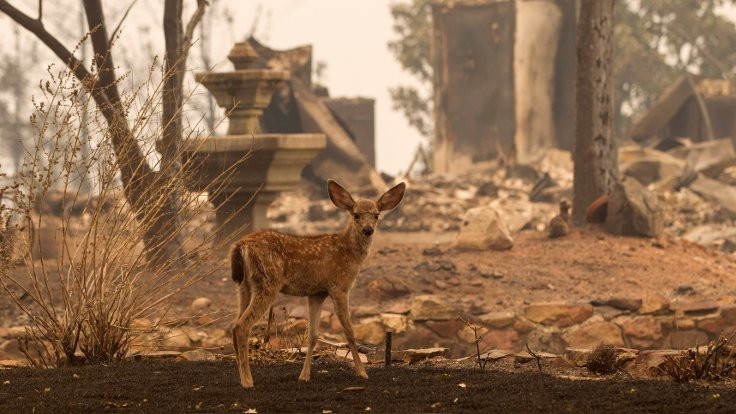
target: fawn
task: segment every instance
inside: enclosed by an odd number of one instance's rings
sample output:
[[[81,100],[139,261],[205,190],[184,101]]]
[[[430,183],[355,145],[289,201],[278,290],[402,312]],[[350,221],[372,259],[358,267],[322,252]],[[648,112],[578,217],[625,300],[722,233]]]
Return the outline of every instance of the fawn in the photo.
[[[280,292],[291,296],[307,296],[309,305],[308,344],[306,359],[298,380],[309,381],[312,375],[310,371],[313,349],[316,344],[321,306],[328,295],[332,298],[336,314],[343,328],[354,361],[356,373],[359,377],[368,378],[367,374],[358,354],[349,312],[349,293],[358,274],[361,265],[368,254],[380,213],[395,208],[403,198],[406,186],[403,182],[390,189],[376,201],[365,199],[354,200],[348,191],[332,180],[327,181],[328,196],[337,207],[347,211],[351,217],[342,233],[311,236],[299,236],[286,234],[271,230],[255,231],[237,242],[231,251],[232,279],[238,283],[239,312],[233,331],[233,341],[237,359],[241,385],[246,388],[254,387],[249,363],[248,340],[253,325],[269,308]]]

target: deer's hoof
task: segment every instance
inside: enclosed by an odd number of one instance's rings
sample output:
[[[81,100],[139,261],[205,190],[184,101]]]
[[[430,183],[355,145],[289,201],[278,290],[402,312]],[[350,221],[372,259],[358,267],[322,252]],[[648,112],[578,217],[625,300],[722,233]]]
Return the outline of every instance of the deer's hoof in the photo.
[[[309,382],[311,380],[311,376],[310,373],[301,373],[299,377],[299,381],[305,382]]]

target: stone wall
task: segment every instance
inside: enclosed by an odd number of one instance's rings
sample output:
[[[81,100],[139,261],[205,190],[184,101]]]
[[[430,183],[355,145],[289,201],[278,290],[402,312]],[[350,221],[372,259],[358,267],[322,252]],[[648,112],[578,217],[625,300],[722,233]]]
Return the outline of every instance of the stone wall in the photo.
[[[583,303],[532,303],[517,312],[507,311],[460,317],[460,312],[440,295],[419,295],[413,297],[411,303],[393,305],[383,309],[372,306],[358,306],[352,310],[356,337],[361,342],[382,350],[386,330],[394,333],[393,350],[443,347],[450,349],[449,356],[457,358],[476,354],[475,341],[477,332],[481,352],[493,350],[523,351],[527,344],[532,350],[560,355],[569,353],[571,349],[592,349],[603,342],[619,348],[642,350],[683,349],[705,344],[723,334],[727,336],[736,330],[736,304],[678,301],[672,303],[662,296],[654,294],[641,298],[621,298]],[[134,341],[131,351],[135,353],[169,350],[183,351],[200,348],[227,353],[233,352],[229,330],[203,326],[212,322],[201,318],[191,321],[190,326],[156,327],[149,320],[136,320],[133,328],[145,333]],[[306,329],[306,306],[289,309],[289,317],[285,321],[277,311],[278,332],[270,337],[276,347],[298,347]],[[26,336],[26,327],[0,327],[0,360],[25,360],[16,338]],[[322,335],[339,342],[343,340],[343,330],[335,314],[329,310],[323,310],[321,317]],[[264,319],[254,333],[263,337]],[[468,323],[478,327],[475,333]]]
[[[722,333],[728,334],[736,330],[736,305],[710,302],[672,302],[657,294],[641,298],[618,298],[588,303],[532,303],[519,312],[497,312],[468,317],[470,323],[480,327],[477,331],[481,350],[496,349],[523,350],[526,344],[535,350],[561,354],[568,348],[593,348],[601,343],[642,350],[653,349],[682,349],[708,343]],[[422,295],[413,297],[411,308],[402,313],[382,313],[372,314],[366,309],[360,309],[354,320],[356,324],[356,334],[360,341],[377,346],[382,345],[385,331],[394,331],[394,349],[430,347],[448,347],[453,357],[465,356],[475,352],[475,334],[465,321],[461,320],[457,311],[439,295]],[[330,323],[331,332],[341,334],[339,323],[335,320]]]

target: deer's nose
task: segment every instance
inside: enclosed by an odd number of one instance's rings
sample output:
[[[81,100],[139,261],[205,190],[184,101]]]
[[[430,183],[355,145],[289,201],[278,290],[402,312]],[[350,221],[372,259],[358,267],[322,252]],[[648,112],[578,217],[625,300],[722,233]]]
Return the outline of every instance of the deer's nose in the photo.
[[[365,236],[370,236],[373,234],[374,230],[372,227],[364,227],[362,231]]]

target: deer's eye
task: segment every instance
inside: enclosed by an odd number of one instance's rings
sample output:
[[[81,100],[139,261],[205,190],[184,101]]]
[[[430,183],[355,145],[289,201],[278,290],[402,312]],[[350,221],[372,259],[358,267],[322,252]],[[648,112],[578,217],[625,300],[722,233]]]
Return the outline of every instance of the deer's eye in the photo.
[[[374,218],[377,219],[379,218],[379,214],[374,214]]]
[[[360,215],[358,214],[354,214],[354,218],[355,220],[359,220],[360,219]]]

